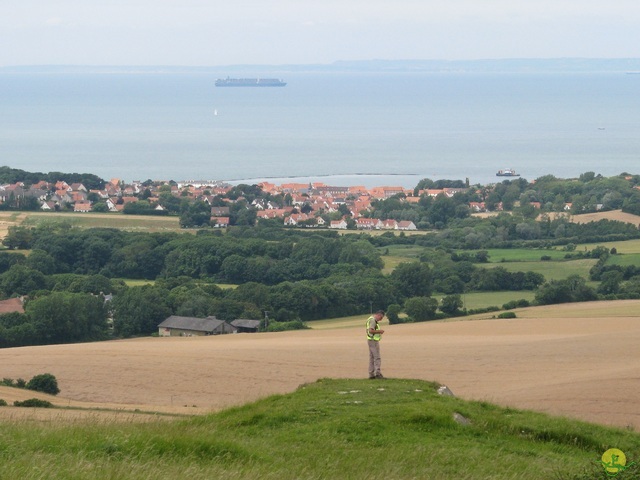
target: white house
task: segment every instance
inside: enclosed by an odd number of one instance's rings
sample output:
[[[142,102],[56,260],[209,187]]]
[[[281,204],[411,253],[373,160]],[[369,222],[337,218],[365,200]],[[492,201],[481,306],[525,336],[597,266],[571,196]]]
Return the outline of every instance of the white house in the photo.
[[[413,231],[417,230],[417,228],[415,224],[411,221],[399,221],[397,225],[397,230],[409,231]]]
[[[335,220],[330,222],[330,224],[329,228],[334,229],[347,229],[347,222],[343,219],[339,220]]]

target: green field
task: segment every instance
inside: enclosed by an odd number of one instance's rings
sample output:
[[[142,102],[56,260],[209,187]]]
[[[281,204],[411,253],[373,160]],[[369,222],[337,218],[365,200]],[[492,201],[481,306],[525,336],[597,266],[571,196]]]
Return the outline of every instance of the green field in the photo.
[[[640,266],[640,253],[627,253],[621,254],[611,255],[608,259],[606,263],[608,265],[615,265],[626,266],[631,265]]]
[[[152,285],[156,282],[154,280],[134,279],[115,279],[118,280],[122,280],[127,286],[132,287],[137,287],[147,285]]]
[[[557,249],[524,249],[488,249],[489,261],[491,263],[514,262],[531,262],[540,261],[542,256],[550,257],[551,260],[558,261],[563,260],[567,252]]]
[[[379,248],[384,264],[383,273],[388,274],[392,272],[399,263],[408,262],[418,261],[420,255],[426,251],[425,247],[410,245],[391,245]]]
[[[379,249],[384,255],[388,255],[393,257],[397,257],[413,259],[417,259],[420,255],[426,251],[426,247],[411,245],[390,245],[385,247],[380,247]]]
[[[179,218],[175,216],[160,216],[126,215],[119,213],[111,213],[107,214],[103,213],[65,213],[57,212],[53,213],[39,212],[28,212],[22,221],[22,225],[29,226],[36,226],[41,224],[64,223],[80,228],[94,228],[98,227],[122,229],[132,231],[146,231],[150,232],[161,231],[185,231],[179,227]]]
[[[576,246],[576,251],[583,251],[586,249],[591,250],[597,246],[603,246],[610,250],[612,248],[616,248],[617,252],[623,254],[627,254],[640,253],[640,239],[636,239],[634,240],[630,240],[618,242],[608,242],[593,244],[580,244]]]
[[[564,279],[571,275],[578,275],[587,279],[589,278],[589,271],[594,264],[598,261],[594,259],[578,259],[580,260],[560,261],[553,261],[509,262],[494,264],[476,264],[479,266],[484,266],[487,268],[491,268],[499,266],[504,268],[510,272],[515,272],[520,271],[524,272],[529,271],[542,274],[546,281]]]
[[[469,310],[472,309],[485,308],[493,306],[501,307],[506,303],[517,300],[524,299],[531,302],[534,298],[534,291],[500,291],[498,292],[476,292],[466,293],[461,296],[463,300],[464,308]]]
[[[183,420],[159,420],[144,424],[88,421],[68,423],[61,421],[4,421],[0,440],[0,454],[3,459],[1,478],[28,480],[187,479],[191,480],[220,479],[339,479],[538,480],[543,479],[570,480],[607,478],[600,461],[605,451],[614,447],[625,453],[630,464],[640,458],[640,434],[536,413],[498,407],[485,402],[470,402],[436,393],[437,384],[416,380],[392,379],[371,381],[324,379],[302,386],[292,394],[275,396],[215,414]],[[618,475],[619,479],[638,478],[640,469],[637,463]]]

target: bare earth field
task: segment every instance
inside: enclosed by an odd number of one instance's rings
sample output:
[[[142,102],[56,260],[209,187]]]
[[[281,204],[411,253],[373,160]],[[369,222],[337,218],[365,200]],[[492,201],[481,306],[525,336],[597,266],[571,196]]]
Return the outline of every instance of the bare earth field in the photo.
[[[567,213],[558,213],[554,212],[547,214],[552,220],[561,217],[567,218],[570,222],[577,223],[587,223],[604,219],[629,223],[636,225],[640,225],[640,216],[628,213],[625,213],[620,210],[614,210],[610,211],[576,215],[572,215]],[[480,213],[474,213],[473,216],[479,218],[489,218],[497,215],[501,212],[482,212]],[[542,217],[541,215],[538,219],[539,221]]]
[[[549,215],[551,219],[553,219],[559,216],[568,218],[570,222],[577,223],[586,223],[603,220],[604,219],[613,221],[617,221],[634,224],[635,225],[640,225],[640,217],[633,214],[623,212],[620,210],[611,210],[613,211],[600,212],[576,215],[571,215],[563,213],[553,213]]]
[[[637,408],[640,389],[640,301],[619,301],[535,308],[518,311],[519,319],[481,319],[386,326],[382,343],[383,371],[387,377],[434,380],[447,385],[459,397],[576,418],[597,423],[640,429],[640,413]],[[367,378],[368,354],[363,326],[290,332],[199,337],[149,338],[84,344],[0,349],[0,377],[29,379],[34,375],[47,372],[55,375],[62,391],[57,398],[9,388],[0,388],[0,397],[11,404],[16,394],[22,399],[36,396],[49,399],[60,406],[116,410],[121,413],[53,409],[48,411],[13,407],[0,407],[0,418],[43,418],[48,420],[109,415],[128,421],[149,417],[140,412],[196,414],[244,403],[273,394],[291,392],[300,385],[323,377],[346,378]]]

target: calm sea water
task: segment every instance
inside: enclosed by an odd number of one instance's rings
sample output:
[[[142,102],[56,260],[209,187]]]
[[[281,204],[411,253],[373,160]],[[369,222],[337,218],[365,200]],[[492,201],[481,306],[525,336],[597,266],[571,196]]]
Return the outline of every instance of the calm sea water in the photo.
[[[566,179],[590,170],[608,176],[623,172],[640,173],[640,75],[615,74],[527,75],[463,74],[280,74],[288,84],[285,88],[216,88],[213,83],[218,75],[198,74],[72,74],[0,74],[0,164],[31,171],[92,172],[106,179],[205,179],[235,181],[271,178],[275,181],[318,179],[332,185],[396,185],[412,187],[422,178],[468,179],[473,183],[495,183],[497,169],[513,168],[530,180],[549,173]]]

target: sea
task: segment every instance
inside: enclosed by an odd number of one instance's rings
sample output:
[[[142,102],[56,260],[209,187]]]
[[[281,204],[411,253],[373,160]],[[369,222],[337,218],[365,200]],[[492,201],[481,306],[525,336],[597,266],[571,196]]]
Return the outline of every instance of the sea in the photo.
[[[513,169],[529,182],[547,174],[570,179],[588,171],[610,177],[624,172],[640,174],[640,75],[613,73],[562,73],[366,72],[281,72],[286,87],[260,88],[215,88],[215,78],[226,77],[228,72],[176,72],[53,73],[25,72],[0,72],[0,164],[33,172],[92,173],[106,179],[224,181],[234,184],[267,180],[275,183],[322,182],[328,185],[399,186],[412,189],[422,178],[460,180],[484,185],[505,180],[495,174],[500,169]]]

